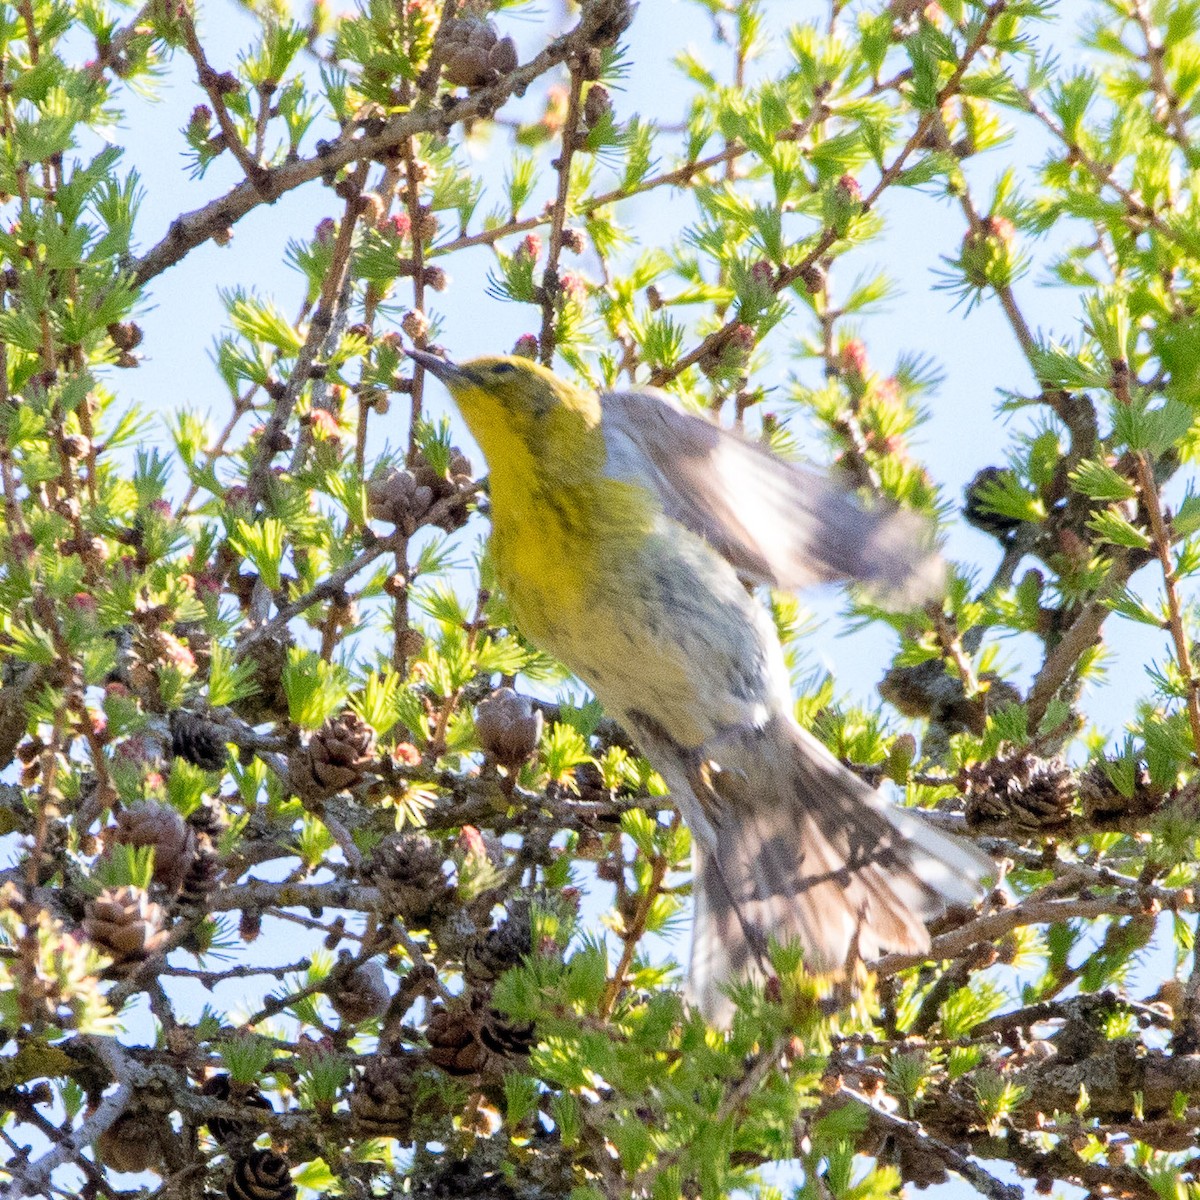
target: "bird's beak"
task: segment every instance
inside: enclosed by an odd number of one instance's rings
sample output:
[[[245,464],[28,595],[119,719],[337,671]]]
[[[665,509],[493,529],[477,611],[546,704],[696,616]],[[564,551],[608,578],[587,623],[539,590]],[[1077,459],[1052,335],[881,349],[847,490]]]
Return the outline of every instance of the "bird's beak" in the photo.
[[[463,374],[462,370],[454,363],[423,350],[405,350],[406,354],[442,382],[448,386],[462,378]]]

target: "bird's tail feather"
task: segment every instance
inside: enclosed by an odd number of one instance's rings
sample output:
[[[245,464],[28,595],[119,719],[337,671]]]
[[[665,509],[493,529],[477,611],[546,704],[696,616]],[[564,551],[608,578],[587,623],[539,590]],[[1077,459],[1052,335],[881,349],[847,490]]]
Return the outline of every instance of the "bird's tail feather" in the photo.
[[[842,974],[858,959],[868,962],[885,952],[922,953],[930,948],[926,924],[951,906],[972,904],[984,877],[995,873],[994,864],[969,843],[938,831],[907,811],[895,808],[833,758],[818,741],[789,721],[775,720],[764,729],[733,738],[713,756],[721,771],[702,803],[713,831],[710,839],[695,838],[694,922],[689,991],[710,1020],[727,1022],[731,1005],[721,989],[736,978],[762,973],[769,941],[800,941],[809,970]]]

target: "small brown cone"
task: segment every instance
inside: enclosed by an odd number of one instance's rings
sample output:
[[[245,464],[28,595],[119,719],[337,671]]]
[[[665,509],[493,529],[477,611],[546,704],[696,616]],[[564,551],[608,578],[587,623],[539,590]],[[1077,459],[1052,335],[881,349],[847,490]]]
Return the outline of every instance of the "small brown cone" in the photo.
[[[345,974],[328,994],[333,1007],[343,1022],[351,1025],[380,1016],[387,1010],[391,995],[382,965],[377,960],[370,960],[357,966]]]
[[[287,633],[263,635],[245,655],[253,665],[252,681],[255,687],[254,692],[233,702],[232,706],[237,715],[252,724],[288,719],[289,715],[287,696],[282,682],[283,671],[287,664],[291,641]]]
[[[290,1168],[287,1160],[277,1153],[268,1149],[257,1149],[236,1164],[226,1191],[229,1200],[295,1200],[297,1189],[290,1176]]]
[[[198,714],[180,710],[173,713],[171,718],[172,754],[205,770],[214,771],[222,770],[225,766],[227,758],[226,744],[218,726]]]
[[[87,937],[113,959],[112,974],[119,975],[131,971],[161,948],[168,936],[163,927],[163,911],[159,905],[150,901],[146,893],[140,889],[127,886],[115,889],[106,889],[87,905],[83,929]]]
[[[162,698],[159,689],[159,680],[163,671],[169,669],[188,679],[195,674],[197,667],[195,657],[187,645],[177,637],[161,628],[140,632],[134,637],[129,666],[129,680],[132,687],[153,710],[161,711]]]
[[[487,1065],[487,1053],[477,1037],[478,1025],[476,1014],[464,1007],[457,1007],[452,1010],[438,1006],[431,1012],[426,1030],[426,1038],[429,1047],[425,1054],[429,1061],[451,1075],[462,1076],[477,1074]]]
[[[498,52],[499,36],[495,26],[485,18],[465,17],[444,24],[440,32],[445,51],[444,76],[449,85],[470,88],[485,86],[498,76],[502,64],[509,61],[508,51]],[[510,70],[515,67],[515,44],[512,55],[513,61]],[[492,62],[492,53],[496,53],[497,63]]]
[[[492,46],[488,54],[488,65],[495,74],[509,74],[517,68],[519,61],[516,45],[512,37],[504,37]]]
[[[350,1114],[367,1137],[392,1137],[403,1143],[411,1143],[413,1115],[416,1103],[419,1055],[410,1053],[380,1054],[368,1060],[355,1083],[350,1096]]]
[[[308,746],[292,755],[289,761],[290,781],[297,794],[306,799],[319,799],[353,787],[362,781],[375,756],[375,736],[373,730],[355,713],[347,711],[327,721],[310,739]]]
[[[469,946],[464,957],[464,976],[472,986],[487,986],[496,981],[505,971],[519,964],[532,950],[532,925],[530,907],[527,902],[513,903],[510,915],[495,928],[488,931]]]
[[[143,803],[124,809],[118,814],[114,837],[117,843],[137,847],[154,847],[153,879],[173,892],[181,886],[196,854],[196,836],[194,831],[173,808],[155,803]]]
[[[224,807],[220,800],[209,799],[203,802],[188,815],[187,821],[198,834],[207,836],[215,845],[228,829],[229,824]]]
[[[391,468],[371,479],[367,485],[368,513],[371,519],[383,521],[411,534],[418,526],[422,517],[434,501],[434,489],[426,484],[419,484],[413,472],[405,469]]]
[[[1010,823],[1024,828],[1044,830],[1062,827],[1069,821],[1074,793],[1072,773],[1059,760],[1041,760],[1029,753],[1018,753],[970,767],[967,772],[965,795],[965,813],[968,825],[974,828],[984,828],[989,825]]]
[[[426,1054],[429,1061],[451,1075],[497,1074],[503,1070],[507,1060],[526,1055],[536,1041],[535,1028],[532,1023],[516,1021],[488,1005],[484,1000],[476,999],[467,1006],[458,1004],[453,1008],[434,1007],[426,1028],[426,1040],[430,1044]]]
[[[583,108],[583,118],[585,126],[589,129],[593,127],[612,111],[612,103],[609,91],[602,84],[593,83],[589,89],[585,98]]]
[[[1102,760],[1095,760],[1080,772],[1078,784],[1079,795],[1087,820],[1101,824],[1125,816],[1144,816],[1154,811],[1161,804],[1162,794],[1153,788],[1148,771],[1142,763],[1137,765],[1132,796],[1125,796],[1112,780]]]
[[[121,1173],[139,1173],[145,1171],[156,1171],[163,1164],[162,1136],[165,1131],[160,1117],[156,1114],[141,1112],[131,1108],[122,1113],[96,1140],[96,1154],[106,1167]]]
[[[207,835],[198,835],[196,853],[190,865],[176,899],[181,906],[199,907],[203,906],[219,884],[224,872],[220,857]]]
[[[273,1112],[274,1107],[258,1088],[252,1085],[237,1083],[226,1073],[211,1076],[203,1085],[201,1091],[204,1096],[236,1106],[251,1107]],[[239,1121],[236,1117],[212,1116],[206,1122],[208,1132],[221,1146],[238,1139],[253,1140],[259,1131],[259,1127],[249,1122]]]
[[[541,711],[535,708],[531,698],[519,695],[508,687],[498,689],[478,705],[475,715],[476,735],[482,748],[501,765],[510,770],[516,769],[534,753],[540,739],[543,720]]]
[[[455,897],[454,889],[448,884],[443,869],[445,856],[440,846],[424,835],[415,833],[388,836],[377,846],[364,872],[382,891],[387,909],[402,917],[409,928],[427,928],[432,921],[446,914]]]
[[[487,1008],[482,1012],[478,1033],[480,1043],[493,1057],[489,1064],[494,1068],[499,1065],[495,1060],[511,1059],[526,1056],[537,1042],[534,1023],[516,1020],[494,1008]]]

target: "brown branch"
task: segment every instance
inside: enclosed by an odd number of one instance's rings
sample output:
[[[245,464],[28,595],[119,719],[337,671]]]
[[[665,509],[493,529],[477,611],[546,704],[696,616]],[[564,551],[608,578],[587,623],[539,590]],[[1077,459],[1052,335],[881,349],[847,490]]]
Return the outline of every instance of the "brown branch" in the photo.
[[[361,213],[361,193],[370,164],[364,160],[347,180],[349,194],[343,219],[338,230],[329,267],[322,282],[320,297],[288,381],[279,395],[274,397],[271,414],[262,431],[247,486],[251,503],[257,505],[265,499],[271,461],[281,445],[285,430],[301,391],[308,381],[313,364],[330,333],[349,267],[355,226]]]
[[[412,139],[405,143],[404,157],[405,169],[404,201],[410,225],[413,260],[412,289],[414,311],[424,319],[425,307],[424,289],[425,285],[423,219],[416,156]],[[418,430],[423,414],[424,385],[425,373],[423,366],[418,362],[413,373],[410,397],[410,415],[408,435],[408,461],[413,462],[416,458]],[[423,321],[412,343],[418,350],[427,347],[428,322]]]
[[[1188,235],[1177,231],[1115,178],[1116,165],[1101,164],[1089,156],[1043,108],[1037,104],[1028,90],[1021,92],[1027,111],[1045,127],[1063,146],[1067,152],[1067,162],[1080,164],[1101,187],[1111,189],[1123,204],[1129,217],[1134,223],[1144,226],[1175,245],[1190,258],[1193,247]]]
[[[555,164],[557,172],[557,189],[550,216],[550,234],[547,262],[542,281],[542,325],[539,338],[538,358],[543,364],[549,366],[553,358],[555,346],[555,316],[561,291],[558,269],[570,189],[570,171],[572,160],[580,139],[580,103],[584,81],[582,69],[576,61],[571,68],[567,111],[563,126],[561,150]]]
[[[733,142],[723,150],[706,158],[686,163],[680,167],[626,188],[615,188],[590,198],[583,198],[577,205],[578,212],[586,216],[608,206],[665,186],[682,186],[709,170],[735,160],[749,150],[741,143]],[[432,254],[439,257],[466,248],[491,245],[504,238],[535,229],[551,222],[550,210],[537,216],[511,220],[502,225],[445,242],[433,249]]]
[[[1175,141],[1189,161],[1194,152],[1194,141],[1188,132],[1179,96],[1171,87],[1165,72],[1165,54],[1162,36],[1153,23],[1147,0],[1133,0],[1130,10],[1144,38],[1146,50],[1143,60],[1148,66],[1150,86],[1155,95],[1154,115],[1166,128],[1171,138]]]
[[[886,1110],[870,1097],[843,1084],[839,1089],[838,1095],[866,1107],[876,1122],[898,1140],[908,1142],[921,1151],[938,1159],[949,1169],[960,1175],[977,1191],[993,1200],[1022,1200],[1025,1193],[1019,1184],[1006,1184],[997,1179],[971,1159],[953,1147],[932,1136],[915,1121],[908,1120]]]
[[[887,954],[870,966],[878,976],[886,978],[906,969],[926,962],[959,958],[981,943],[992,942],[1018,928],[1033,925],[1052,925],[1075,919],[1091,920],[1105,917],[1145,915],[1148,903],[1141,895],[1127,894],[1071,899],[1046,899],[1036,896],[1011,907],[976,918],[963,926],[935,937],[928,954]],[[1190,889],[1179,889],[1171,892],[1170,908],[1176,911],[1195,911],[1196,898]]]
[[[537,77],[591,45],[601,33],[625,26],[631,14],[626,0],[584,0],[577,25],[543,49],[533,60],[493,84],[449,103],[445,108],[429,107],[396,115],[377,134],[369,135],[356,126],[312,156],[265,169],[256,183],[246,180],[202,207],[177,218],[160,241],[132,265],[134,283],[139,287],[180,261],[217,230],[231,226],[259,205],[273,203],[289,191],[358,160],[385,158],[406,141],[424,133],[445,136],[456,125],[491,114],[513,95],[521,95]]]
[[[241,140],[225,101],[227,75],[217,72],[210,64],[198,36],[189,5],[180,5],[178,18],[183,30],[185,47],[196,65],[198,82],[207,95],[220,128],[224,143],[238,162],[251,185],[259,187],[266,171]]]
[[[601,1017],[608,1016],[620,994],[639,943],[646,931],[646,924],[670,866],[667,855],[655,855],[651,863],[651,874],[628,927],[621,934],[624,943],[621,958],[613,975],[607,984],[599,1008]],[[672,833],[678,828],[680,817],[677,811],[673,815],[670,826]]]
[[[114,1039],[84,1036],[83,1041],[94,1051],[118,1085],[80,1125],[71,1130],[52,1148],[26,1166],[15,1170],[5,1195],[11,1200],[44,1193],[54,1171],[80,1157],[83,1150],[110,1127],[128,1106],[136,1084],[143,1073],[142,1069],[129,1059],[124,1050]]]
[[[239,649],[244,652],[249,647],[279,631],[291,620],[315,604],[339,595],[354,576],[377,559],[405,545],[410,535],[398,530],[397,533],[378,539],[303,595],[281,607],[271,619],[253,629],[239,641]],[[422,523],[434,525],[471,493],[457,492],[434,503],[423,516]]]
[[[718,1126],[734,1118],[750,1096],[760,1088],[769,1075],[781,1065],[785,1039],[778,1037],[762,1048],[745,1062],[741,1076],[729,1086],[711,1120],[714,1126]],[[637,1173],[632,1190],[628,1187],[620,1195],[649,1193],[651,1182],[676,1163],[693,1147],[689,1144],[674,1150],[658,1159],[650,1169]]]
[[[241,418],[253,408],[252,398],[259,385],[253,385],[244,396],[236,396],[232,414],[211,445],[204,452],[204,462],[198,474],[203,474],[215,469],[215,465],[224,452],[224,448]],[[177,516],[181,519],[188,515],[188,509],[203,485],[193,481],[177,507]]]
[[[1110,611],[1106,602],[1114,597],[1125,585],[1135,568],[1129,554],[1117,554],[1104,581],[1063,634],[1061,639],[1049,653],[1032,684],[1026,700],[1030,729],[1036,729],[1058,691],[1074,672],[1080,656],[1099,639],[1101,628]]]
[[[1177,664],[1186,686],[1186,703],[1193,740],[1192,757],[1194,763],[1200,752],[1200,681],[1192,665],[1189,636],[1184,626],[1183,610],[1178,593],[1179,576],[1171,554],[1172,536],[1163,515],[1161,501],[1152,469],[1144,453],[1137,450],[1134,459],[1139,487],[1150,524],[1154,547],[1162,570],[1169,617],[1169,626],[1175,648]]]
[[[1164,1013],[1147,1005],[1128,1000],[1110,991],[1077,995],[1064,1000],[1053,1000],[1036,1003],[984,1020],[971,1028],[971,1038],[983,1038],[1018,1028],[1025,1029],[1042,1022],[1068,1019],[1093,1021],[1113,1013],[1131,1011],[1162,1027],[1170,1028],[1172,1022]]]

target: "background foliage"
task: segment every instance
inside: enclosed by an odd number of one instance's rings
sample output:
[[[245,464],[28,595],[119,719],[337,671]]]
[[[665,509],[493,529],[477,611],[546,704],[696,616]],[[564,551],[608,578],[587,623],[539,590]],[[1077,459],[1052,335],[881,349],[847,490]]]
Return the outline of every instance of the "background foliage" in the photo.
[[[1193,1196],[1200,1114],[1200,971],[1193,962],[1200,686],[1193,662],[1200,502],[1187,481],[1198,450],[1200,3],[1094,2],[1081,43],[1059,58],[1040,47],[1068,37],[1049,4],[1024,0],[868,3],[770,13],[753,0],[704,0],[692,9],[715,45],[678,62],[693,96],[679,128],[629,110],[621,95],[633,9],[621,0],[584,0],[551,31],[487,0],[365,0],[344,14],[253,5],[257,36],[226,62],[189,0],[0,4],[0,495],[0,833],[0,1089],[6,1194],[287,1199],[294,1194],[543,1197],[781,1195],[860,1200],[958,1177],[994,1200],[1073,1183],[1098,1196]],[[512,627],[481,550],[486,487],[401,347],[437,344],[444,310],[519,311],[518,352],[599,386],[653,383],[789,452],[812,427],[852,482],[995,538],[998,568],[959,562],[943,609],[895,615],[854,599],[855,620],[888,633],[878,704],[850,706],[806,657],[806,615],[791,596],[773,600],[796,669],[797,711],[847,763],[996,855],[1002,879],[985,902],[935,929],[933,961],[887,957],[851,1007],[833,1013],[786,953],[768,989],[743,988],[734,1029],[715,1032],[683,1006],[675,961],[686,911],[688,839],[652,771],[614,726]],[[932,265],[952,306],[997,305],[1021,357],[1021,379],[979,375],[1013,415],[1011,442],[960,498],[941,492],[908,442],[920,421],[962,422],[933,392],[939,365],[912,353],[881,367],[861,323],[901,286],[920,291]],[[130,405],[127,381],[147,350],[138,321],[171,271],[209,241],[233,247],[241,219],[299,190],[315,194],[325,216],[287,243],[291,293],[265,294],[225,259],[225,323],[212,333],[225,412]],[[142,111],[167,69],[194,79],[194,107],[176,142],[192,170],[165,233],[138,219],[146,189],[121,154],[123,115]],[[841,261],[885,244],[884,211],[897,192],[924,218],[902,235],[920,248],[956,214],[958,248],[900,281]],[[1125,697],[1112,735],[1084,707],[1111,644],[1139,625],[1156,634],[1141,693]],[[1017,293],[1035,267],[1073,293],[1050,332],[1034,334]],[[1046,157],[1028,170],[1011,130],[1036,130]]]

